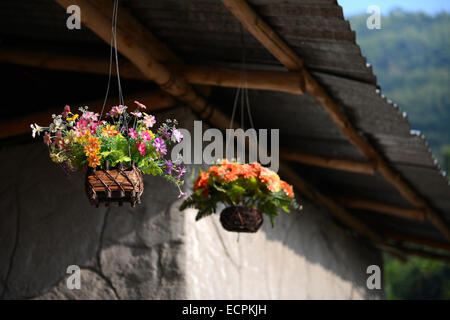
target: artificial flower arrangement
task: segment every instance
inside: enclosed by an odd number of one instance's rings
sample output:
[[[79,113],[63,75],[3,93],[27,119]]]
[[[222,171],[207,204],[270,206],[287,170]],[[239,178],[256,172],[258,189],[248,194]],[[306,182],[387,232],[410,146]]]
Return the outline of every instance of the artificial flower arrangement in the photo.
[[[183,136],[177,128],[177,121],[168,119],[156,130],[152,129],[156,122],[155,117],[144,112],[146,106],[135,100],[137,106],[135,111],[129,114],[125,105],[114,106],[106,115],[106,120],[100,119],[100,115],[91,111],[86,107],[79,108],[80,113],[72,113],[69,106],[65,107],[61,115],[53,115],[53,122],[47,127],[41,127],[37,124],[31,125],[33,138],[44,131],[43,141],[49,148],[51,160],[62,165],[66,172],[81,170],[87,170],[86,179],[86,190],[91,203],[98,206],[99,202],[109,203],[116,202],[120,205],[125,201],[129,201],[133,206],[138,203],[143,192],[143,184],[142,173],[162,176],[173,182],[179,188],[181,197],[182,176],[186,171],[179,160],[173,162],[165,158],[168,146],[181,142]]]
[[[250,164],[241,164],[224,159],[217,165],[211,166],[208,171],[201,172],[194,183],[193,194],[182,203],[181,210],[191,207],[198,209],[197,220],[216,212],[218,203],[223,203],[226,207],[220,215],[220,220],[224,228],[229,231],[244,232],[256,232],[263,223],[262,213],[269,215],[273,227],[274,219],[278,214],[279,208],[289,213],[289,207],[300,208],[295,199],[292,186],[284,181],[273,171],[262,166],[257,162]]]

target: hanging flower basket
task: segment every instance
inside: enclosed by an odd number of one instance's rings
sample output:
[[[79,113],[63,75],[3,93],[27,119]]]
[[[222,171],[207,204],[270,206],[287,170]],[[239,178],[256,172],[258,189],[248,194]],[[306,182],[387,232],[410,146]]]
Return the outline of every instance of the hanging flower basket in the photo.
[[[144,186],[143,177],[141,171],[133,165],[124,168],[121,162],[117,167],[109,169],[108,165],[105,166],[105,170],[93,169],[87,169],[85,183],[87,196],[93,206],[94,204],[97,208],[100,203],[105,203],[105,207],[112,203],[116,203],[120,206],[125,202],[129,202],[132,207],[141,203],[141,196],[144,190]]]
[[[211,166],[208,171],[200,173],[194,184],[193,194],[182,203],[181,210],[191,207],[198,209],[197,220],[215,213],[219,203],[225,204],[226,208],[221,212],[220,221],[225,230],[236,232],[256,232],[261,226],[263,222],[263,214],[268,215],[273,226],[275,216],[277,216],[280,208],[288,213],[290,207],[301,208],[295,200],[292,186],[281,180],[277,174],[269,169],[262,166],[258,163],[246,164],[232,163],[225,159],[218,165]]]
[[[166,120],[157,130],[151,131],[156,121],[155,117],[144,112],[145,105],[135,101],[137,107],[135,111],[128,114],[124,105],[114,106],[106,116],[107,120],[102,120],[98,113],[90,112],[87,107],[80,108],[81,114],[75,114],[70,111],[70,107],[66,106],[61,115],[53,115],[53,122],[47,127],[41,127],[36,124],[31,125],[33,138],[44,131],[44,142],[49,148],[51,160],[61,165],[67,173],[79,170],[87,170],[85,182],[87,196],[91,203],[98,207],[101,202],[106,204],[115,203],[121,205],[125,202],[130,202],[132,207],[139,203],[144,189],[143,174],[159,175],[164,177],[178,186],[181,195],[182,176],[186,170],[181,165],[181,161],[166,160],[167,150],[169,145],[181,142],[183,137],[181,133],[176,127],[176,120]]]
[[[231,206],[224,209],[221,213],[220,217],[220,221],[224,229],[228,231],[237,232],[244,232],[253,233],[259,230],[259,229],[263,223],[263,216],[258,209],[252,207],[244,206]]]

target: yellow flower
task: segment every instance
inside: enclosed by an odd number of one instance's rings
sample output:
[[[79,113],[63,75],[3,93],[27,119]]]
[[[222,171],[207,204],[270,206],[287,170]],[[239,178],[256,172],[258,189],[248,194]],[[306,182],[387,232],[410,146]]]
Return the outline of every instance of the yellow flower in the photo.
[[[91,136],[90,132],[88,131],[90,130],[86,130],[82,136],[78,137],[74,136],[74,140],[81,143],[87,143],[89,140]]]
[[[72,121],[76,120],[79,116],[80,115],[76,114],[71,117],[66,119],[68,121]]]
[[[151,136],[152,139],[156,138],[155,137],[154,133],[150,130],[147,130],[147,131]]]
[[[60,163],[64,161],[64,159],[58,154],[54,153],[50,153],[50,157],[52,161],[56,163]]]

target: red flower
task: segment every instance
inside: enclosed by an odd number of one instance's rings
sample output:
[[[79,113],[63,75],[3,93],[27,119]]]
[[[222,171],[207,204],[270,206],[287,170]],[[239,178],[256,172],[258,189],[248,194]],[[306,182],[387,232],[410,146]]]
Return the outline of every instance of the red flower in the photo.
[[[65,118],[69,115],[70,111],[70,107],[71,106],[67,105],[64,107],[64,111],[62,113],[62,117]]]

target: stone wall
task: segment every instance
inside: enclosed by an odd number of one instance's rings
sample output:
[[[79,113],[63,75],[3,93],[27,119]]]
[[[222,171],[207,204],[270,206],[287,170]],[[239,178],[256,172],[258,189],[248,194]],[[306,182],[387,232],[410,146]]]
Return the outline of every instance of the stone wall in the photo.
[[[323,212],[308,203],[304,203],[304,210],[278,217],[274,229],[267,220],[263,230],[254,235],[228,233],[222,229],[216,216],[195,223],[195,211],[178,212],[177,189],[160,177],[146,177],[143,202],[133,210],[126,205],[120,208],[92,208],[84,194],[84,176],[78,173],[67,179],[60,168],[49,160],[46,148],[41,142],[2,147],[0,162],[1,171],[0,202],[0,294],[3,299],[238,299],[318,299],[325,298],[340,299],[381,298],[384,293],[365,290],[367,265],[383,263],[378,252],[348,235]],[[161,119],[168,116],[179,118],[182,127],[189,128],[195,118],[187,108],[178,108],[157,116]],[[66,285],[68,265],[78,265],[81,269],[81,290],[69,290]]]

